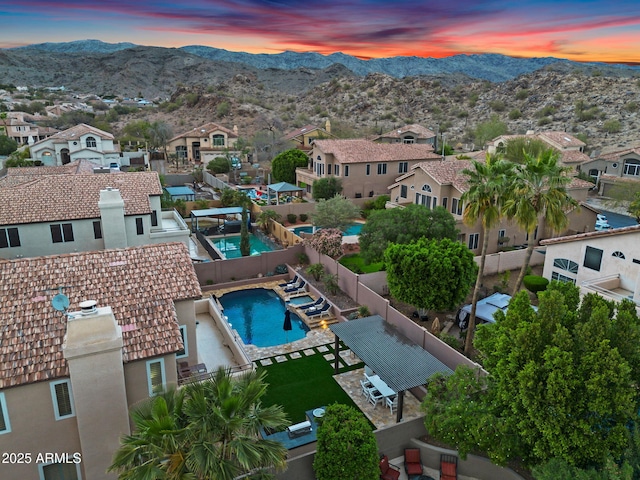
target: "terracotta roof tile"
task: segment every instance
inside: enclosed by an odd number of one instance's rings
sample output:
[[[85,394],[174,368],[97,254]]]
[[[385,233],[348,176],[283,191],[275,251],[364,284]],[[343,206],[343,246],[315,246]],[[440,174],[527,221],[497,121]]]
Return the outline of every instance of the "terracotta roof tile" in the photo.
[[[386,138],[399,138],[403,135],[407,133],[414,133],[420,138],[432,138],[436,136],[434,132],[429,129],[418,124],[409,124],[411,125],[406,125],[394,130],[387,132],[375,137],[375,139]]]
[[[473,162],[469,160],[447,160],[435,162],[421,162],[418,166],[435,180],[439,185],[451,185],[459,191],[464,192],[467,188],[467,181],[466,177],[462,172],[464,169],[471,168]]]
[[[597,158],[614,161],[614,160],[618,160],[623,156],[628,154],[633,153],[640,155],[640,146],[635,146],[637,147],[632,147],[610,151],[599,156]]]
[[[565,243],[578,240],[621,235],[640,232],[640,225],[634,225],[632,226],[608,230],[596,231],[589,232],[541,240],[540,245],[547,245],[559,243]]]
[[[332,154],[341,163],[362,163],[377,162],[400,161],[421,161],[432,159],[441,158],[433,152],[433,146],[426,144],[392,144],[376,143],[370,140],[359,139],[337,140],[324,140],[317,140],[313,143],[318,149],[327,154]]]
[[[230,138],[237,138],[238,136],[234,131],[213,122],[209,122],[199,127],[196,127],[188,131],[173,137],[168,141],[170,142],[180,138],[188,138],[195,137],[199,138],[204,137],[208,137],[211,132],[218,131],[222,131],[226,133]]]
[[[0,188],[0,205],[4,205],[0,212],[0,225],[10,225],[101,217],[98,205],[101,190],[111,187],[118,189],[125,203],[125,215],[142,215],[151,213],[149,196],[162,194],[162,190],[157,172],[125,172],[117,174],[41,175],[24,177],[25,182]],[[5,177],[14,179],[19,177]]]
[[[560,131],[544,131],[537,134],[540,139],[544,141],[544,140],[548,139],[559,145],[563,148],[567,148],[584,147],[586,144],[577,138],[571,135],[566,132]]]
[[[63,293],[69,297],[71,312],[79,310],[79,303],[87,299],[96,300],[99,306],[110,306],[118,323],[123,329],[123,362],[128,362],[175,352],[182,348],[174,301],[201,298],[201,290],[186,247],[183,243],[166,243],[138,247],[23,259],[0,262],[0,275],[3,280],[0,289],[0,389],[69,375],[62,348],[66,331],[66,318],[52,307],[51,298],[58,293],[58,287],[65,286]]]
[[[65,130],[61,131],[47,138],[34,143],[35,146],[43,142],[47,142],[52,140],[56,143],[66,143],[71,140],[79,138],[83,135],[87,134],[91,134],[103,139],[114,140],[114,136],[110,133],[86,124],[80,124]]]

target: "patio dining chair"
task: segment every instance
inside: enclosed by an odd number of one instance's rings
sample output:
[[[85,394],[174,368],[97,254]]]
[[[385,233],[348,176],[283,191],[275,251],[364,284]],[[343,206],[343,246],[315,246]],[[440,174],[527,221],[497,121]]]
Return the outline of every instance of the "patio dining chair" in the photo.
[[[370,390],[372,387],[371,383],[368,382],[368,381],[360,379],[361,388],[361,392],[364,397],[368,400],[369,394],[370,394]]]
[[[396,409],[398,404],[398,395],[395,395],[391,397],[385,397],[385,401],[386,405],[390,410],[391,415],[392,414],[394,413],[394,409]]]
[[[368,401],[372,404],[374,408],[380,403],[384,400],[385,397],[377,390],[375,389],[371,389],[369,394]]]
[[[407,474],[410,478],[413,476],[422,475],[423,471],[423,466],[421,460],[420,449],[416,448],[406,448],[404,451],[404,467]]]
[[[381,471],[380,478],[382,480],[398,480],[400,476],[400,472],[399,468],[389,462],[388,456],[385,455],[381,458],[379,466]]]

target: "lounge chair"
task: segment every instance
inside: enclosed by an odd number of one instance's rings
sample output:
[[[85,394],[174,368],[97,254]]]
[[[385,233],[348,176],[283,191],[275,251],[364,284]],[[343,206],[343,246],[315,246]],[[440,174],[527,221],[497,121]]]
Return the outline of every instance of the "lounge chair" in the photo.
[[[327,303],[325,303],[321,308],[311,312],[306,312],[307,317],[312,317],[321,316],[327,313],[331,307],[331,305]]]
[[[289,294],[298,293],[305,289],[306,284],[307,283],[303,280],[302,279],[298,285],[294,285],[290,287],[284,288],[284,293]]]
[[[317,300],[311,303],[299,305],[300,306],[296,307],[304,311],[312,307],[317,307],[325,302],[324,298],[320,296]]]
[[[404,449],[404,467],[408,477],[422,475],[423,471],[423,468],[420,456],[420,449],[414,448]]]
[[[279,284],[279,287],[284,288],[291,286],[298,283],[299,279],[298,275],[295,275],[293,279],[289,282]]]
[[[379,478],[382,480],[398,480],[400,476],[400,471],[396,466],[389,463],[388,455],[384,455],[381,459],[379,464],[381,473]]]
[[[457,457],[453,455],[441,454],[440,461],[440,480],[457,480]]]

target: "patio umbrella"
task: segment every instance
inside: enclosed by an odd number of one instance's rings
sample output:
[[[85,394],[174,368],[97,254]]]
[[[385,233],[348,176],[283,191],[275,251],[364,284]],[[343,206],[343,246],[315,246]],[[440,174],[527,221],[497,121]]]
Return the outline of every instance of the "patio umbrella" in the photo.
[[[292,331],[291,317],[290,319],[291,313],[288,309],[285,312],[285,314],[283,326],[283,330],[285,331],[286,337],[286,341],[288,344],[288,331]]]

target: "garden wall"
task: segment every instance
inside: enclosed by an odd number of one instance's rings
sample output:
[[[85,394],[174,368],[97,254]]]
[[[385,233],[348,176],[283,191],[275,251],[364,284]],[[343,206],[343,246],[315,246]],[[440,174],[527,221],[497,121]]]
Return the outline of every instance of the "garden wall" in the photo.
[[[506,252],[502,252],[486,255],[484,275],[491,275],[503,272],[509,270],[520,269],[524,262],[526,254],[526,249],[516,250]],[[540,247],[535,247],[531,257],[530,264],[532,266],[540,265],[544,264],[544,255],[538,251]],[[480,260],[480,256],[476,256],[475,261],[479,264]]]

